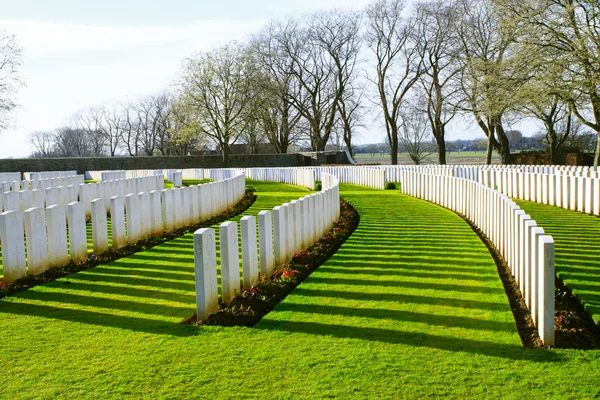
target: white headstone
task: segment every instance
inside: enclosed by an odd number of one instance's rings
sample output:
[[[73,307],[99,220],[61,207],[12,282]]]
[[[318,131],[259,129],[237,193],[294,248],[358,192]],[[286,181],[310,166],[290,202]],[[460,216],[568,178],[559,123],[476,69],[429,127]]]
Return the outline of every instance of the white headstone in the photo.
[[[216,259],[216,252],[215,233],[214,229],[208,228],[204,228],[197,230],[194,234],[194,253],[195,271],[196,293],[196,311],[198,320],[204,320],[219,310],[218,303],[218,291]]]
[[[60,267],[67,264],[69,260],[68,255],[66,217],[66,206],[61,204],[57,204],[46,208],[47,233],[48,237],[48,254],[49,264],[52,266]]]
[[[274,265],[273,256],[273,240],[271,211],[260,211],[258,215],[259,225],[260,260],[260,274],[269,276],[272,274]]]
[[[0,213],[0,239],[2,254],[2,261],[4,280],[8,283],[12,283],[21,278],[25,277],[27,273],[26,266],[24,232],[24,228],[22,212],[13,210]]]
[[[20,202],[19,193],[17,192],[11,191],[9,192],[5,192],[3,195],[3,203],[4,211],[20,211]]]
[[[33,203],[32,192],[28,190],[23,190],[19,192],[20,210],[24,211],[32,207],[33,207]]]
[[[163,189],[161,192],[162,203],[161,205],[162,219],[165,233],[171,231],[175,229],[174,212],[173,192],[168,189]]]
[[[151,229],[151,233],[157,233],[162,232],[162,222],[161,199],[161,194],[158,190],[154,190],[149,193],[150,197],[150,211]]]
[[[96,199],[92,201],[91,211],[92,213],[92,230],[94,254],[99,255],[107,251],[108,249],[108,237],[107,222],[106,207],[104,199]]]
[[[24,212],[24,218],[26,235],[27,255],[28,273],[32,275],[37,275],[42,273],[47,270],[49,265],[48,260],[47,234],[45,212],[45,208],[30,208]]]
[[[67,205],[69,240],[69,247],[70,257],[73,262],[77,263],[87,259],[87,238],[86,223],[85,208],[82,202],[72,202]]]
[[[140,230],[142,237],[148,236],[152,231],[151,211],[150,194],[147,192],[142,192],[139,194],[140,218]]]
[[[541,339],[545,345],[554,345],[555,339],[554,317],[555,315],[554,287],[555,277],[554,252],[554,242],[552,236],[543,235],[538,238],[538,264],[539,282],[538,305],[540,310],[540,314],[538,330]]]
[[[112,231],[112,248],[118,249],[123,247],[127,245],[127,237],[125,221],[125,213],[124,209],[125,201],[123,197],[119,196],[114,196],[110,198],[111,219]]]
[[[41,208],[45,208],[45,194],[44,190],[40,189],[35,189],[31,191],[32,195],[32,207]]]
[[[243,285],[244,289],[247,289],[258,284],[259,279],[258,262],[258,257],[256,223],[256,218],[253,216],[243,216],[240,222],[242,242],[242,257],[243,279]]]
[[[237,226],[236,222],[229,221],[220,225],[220,247],[221,269],[222,297],[224,303],[229,304],[236,296],[240,291],[240,279]]]
[[[274,255],[274,263],[275,267],[280,267],[286,263],[286,219],[285,210],[282,206],[277,206],[273,208],[273,233],[274,241],[273,239]]]
[[[125,196],[126,213],[127,227],[127,231],[128,243],[131,244],[135,243],[141,239],[141,228],[140,215],[139,196],[136,194],[129,194]]]
[[[47,188],[45,191],[46,207],[57,204],[60,204],[60,199],[58,189],[54,187],[50,187],[52,188]]]

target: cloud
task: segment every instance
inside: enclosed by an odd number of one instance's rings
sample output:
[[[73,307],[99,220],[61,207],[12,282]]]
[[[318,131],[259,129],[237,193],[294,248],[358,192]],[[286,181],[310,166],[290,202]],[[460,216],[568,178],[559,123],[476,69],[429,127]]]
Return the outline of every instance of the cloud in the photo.
[[[125,27],[108,27],[33,21],[21,20],[0,20],[0,24],[10,33],[16,34],[27,58],[34,58],[57,52],[83,51],[90,50],[99,51],[120,48],[142,48],[150,50],[154,47],[175,44],[179,46],[194,46],[200,49],[205,49],[225,41],[243,38],[260,27],[264,21],[237,22],[224,20],[211,20],[190,24],[169,26]]]

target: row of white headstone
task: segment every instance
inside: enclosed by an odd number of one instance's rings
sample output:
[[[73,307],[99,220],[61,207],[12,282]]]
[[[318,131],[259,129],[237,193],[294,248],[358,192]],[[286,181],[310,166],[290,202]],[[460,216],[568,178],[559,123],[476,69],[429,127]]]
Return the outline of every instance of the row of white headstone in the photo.
[[[118,179],[125,179],[145,177],[153,176],[158,175],[163,175],[163,170],[125,170],[125,176]],[[86,172],[85,176],[87,180],[88,179],[98,181],[102,181],[103,173],[107,173],[117,172],[120,177],[123,170],[91,170]]]
[[[596,174],[600,173],[600,167],[580,166],[550,165],[482,165],[477,167],[480,170],[507,171],[514,171],[534,173],[538,173],[553,174],[563,172],[569,173],[574,172],[576,176],[593,177],[598,176]]]
[[[127,175],[125,170],[111,170],[109,171],[105,171],[101,172],[101,181],[107,181],[116,180],[127,179]]]
[[[27,275],[37,275],[52,267],[66,265],[70,258],[74,263],[87,259],[86,217],[84,203],[71,201],[68,205],[57,204],[46,207],[33,207],[23,211],[8,211],[0,214],[0,239],[2,247],[4,281],[11,283]],[[112,233],[112,246],[117,249],[136,242],[152,233],[169,231],[206,220],[228,209],[243,198],[245,191],[244,175],[222,181],[194,186],[112,196],[108,202],[111,217]],[[105,198],[96,198],[90,201],[91,212],[93,248],[94,254],[102,254],[109,249],[106,203]]]
[[[76,176],[60,178],[48,178],[40,180],[32,180],[30,181],[26,180],[14,181],[10,182],[6,181],[1,182],[2,193],[10,191],[18,192],[24,190],[44,189],[52,187],[75,185],[83,184],[84,182],[83,175],[76,175]]]
[[[182,174],[182,178],[185,180],[202,180],[207,179],[204,177],[209,175],[208,174],[205,169],[199,168],[190,168],[188,169],[183,169],[181,170]]]
[[[0,182],[10,182],[21,181],[23,178],[21,172],[1,172],[0,175]]]
[[[168,170],[167,179],[171,182],[172,182],[175,187],[181,187],[183,183],[183,176],[182,171],[178,170]]]
[[[325,176],[328,182],[321,192],[309,195],[274,208],[272,212],[266,210],[258,213],[258,239],[257,235],[256,216],[243,216],[240,222],[240,230],[242,246],[242,263],[243,285],[240,281],[240,266],[238,230],[236,222],[229,221],[219,225],[219,237],[222,302],[229,304],[240,292],[241,288],[247,289],[259,283],[259,274],[270,276],[275,269],[283,266],[297,253],[307,248],[325,234],[340,217],[339,182],[334,176]],[[204,320],[218,311],[217,265],[215,231],[211,228],[201,228],[194,233],[194,241],[197,319]]]
[[[385,170],[379,167],[363,166],[364,167],[352,166],[346,167],[330,166],[314,168],[318,179],[323,180],[323,174],[329,174],[334,176],[342,183],[348,183],[380,189],[384,189],[385,187],[386,179]]]
[[[443,206],[464,215],[483,231],[506,261],[530,310],[541,339],[547,345],[553,345],[555,340],[554,319],[555,306],[554,301],[554,279],[555,275],[554,254],[554,242],[552,237],[544,234],[544,230],[522,210],[507,196],[472,180],[439,175],[422,174],[403,170],[401,180],[403,193],[418,198],[424,199]]]
[[[264,181],[284,183],[306,187],[314,191],[315,183],[315,173],[313,169],[289,168],[247,168],[243,170],[248,179],[259,181]]]
[[[77,171],[73,170],[69,171],[53,171],[31,172],[23,172],[24,179],[29,180],[27,181],[38,180],[53,179],[58,178],[73,177],[77,175]]]
[[[582,176],[575,171],[565,172],[556,172],[552,174],[523,172],[504,169],[506,170],[486,170],[480,171],[479,181],[486,186],[491,187],[510,197],[545,204],[561,207],[567,209],[600,216],[600,178],[595,178]],[[590,175],[596,175],[593,171]]]

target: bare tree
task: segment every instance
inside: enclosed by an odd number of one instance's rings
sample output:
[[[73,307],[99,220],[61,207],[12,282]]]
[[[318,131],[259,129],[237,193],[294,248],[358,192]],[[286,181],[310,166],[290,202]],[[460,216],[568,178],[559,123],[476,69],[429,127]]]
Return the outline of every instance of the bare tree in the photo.
[[[354,156],[354,152],[353,139],[356,138],[356,129],[362,126],[362,120],[366,111],[362,105],[362,100],[364,92],[362,87],[357,87],[352,83],[347,87],[343,96],[339,100],[339,123],[341,126],[343,140],[347,149],[351,156]]]
[[[445,140],[446,126],[457,114],[457,97],[460,87],[456,81],[461,68],[458,62],[459,50],[454,28],[457,17],[457,9],[454,3],[440,0],[434,0],[417,4],[416,15],[423,34],[420,38],[422,44],[418,47],[422,54],[425,69],[420,81],[420,85],[427,100],[425,111],[428,117],[432,132],[437,144],[439,164],[446,164],[446,151]]]
[[[33,132],[30,136],[30,143],[33,145],[37,152],[36,156],[43,157],[50,157],[52,154],[52,148],[54,144],[54,136],[52,132],[46,131],[39,131]]]
[[[334,10],[315,14],[311,22],[312,35],[314,39],[326,52],[333,62],[337,83],[336,108],[339,115],[344,141],[348,150],[352,154],[352,138],[355,128],[360,125],[361,111],[361,103],[363,90],[357,81],[359,57],[362,46],[362,39],[359,34],[362,18],[359,12]]]
[[[415,109],[404,109],[401,113],[402,123],[399,138],[400,143],[416,166],[419,165],[431,154],[430,150],[431,132],[427,115]]]
[[[89,131],[98,131],[102,137],[111,157],[115,156],[123,137],[124,117],[122,110],[122,106],[118,105],[112,105],[95,109],[91,109],[88,116],[82,116],[82,126]]]
[[[86,131],[74,125],[72,126],[67,126],[57,129],[54,135],[54,152],[56,156],[63,157],[88,157],[97,155],[99,154],[94,154],[94,145],[90,141]]]
[[[299,132],[296,128],[301,115],[293,105],[293,99],[299,96],[300,87],[294,73],[294,63],[289,51],[288,42],[289,37],[287,30],[293,23],[289,20],[285,22],[275,21],[270,22],[257,34],[251,39],[251,47],[252,55],[258,67],[258,73],[254,90],[258,92],[256,100],[258,121],[268,140],[278,153],[287,153],[289,147],[298,137]]]
[[[224,167],[229,166],[229,157],[231,146],[236,142],[247,127],[253,117],[251,103],[253,99],[252,87],[255,74],[255,70],[247,48],[237,43],[231,43],[227,46],[205,53],[199,54],[196,58],[187,60],[185,64],[181,81],[182,88],[181,95],[181,101],[185,106],[186,110],[194,115],[193,122],[197,124],[197,129],[212,139],[222,152],[222,162]]]
[[[22,62],[21,53],[21,49],[14,35],[9,35],[4,31],[0,31],[0,131],[6,129],[11,121],[10,117],[10,113],[17,105],[14,97],[18,89],[24,85],[20,79],[18,73],[18,69]]]
[[[367,40],[375,56],[375,65],[376,75],[372,80],[377,86],[379,102],[383,115],[387,135],[390,145],[391,161],[394,165],[398,163],[398,147],[401,121],[400,111],[404,101],[411,88],[417,83],[420,77],[424,72],[423,62],[424,52],[419,50],[420,41],[417,37],[422,33],[418,31],[419,26],[414,18],[403,18],[404,2],[401,0],[377,0],[366,8],[367,21]]]

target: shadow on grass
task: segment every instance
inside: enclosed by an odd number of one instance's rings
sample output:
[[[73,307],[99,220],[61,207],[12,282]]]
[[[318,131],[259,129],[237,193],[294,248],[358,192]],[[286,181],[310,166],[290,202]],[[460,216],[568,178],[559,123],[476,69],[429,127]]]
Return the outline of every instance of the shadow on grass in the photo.
[[[325,305],[307,304],[301,304],[285,302],[277,306],[277,311],[286,311],[328,315],[333,315],[390,320],[418,323],[423,323],[428,325],[489,331],[504,332],[513,332],[516,325],[512,322],[503,322],[455,316],[445,316],[413,312],[405,310],[394,310],[375,308],[364,308],[366,307],[355,308]]]
[[[479,286],[451,284],[427,282],[405,281],[364,280],[364,279],[359,280],[338,278],[311,277],[311,283],[320,283],[328,285],[340,285],[344,286],[349,285],[375,287],[388,287],[410,289],[431,290],[457,292],[464,293],[498,294],[505,294],[503,288],[494,288]],[[435,278],[439,279],[443,277],[439,275]]]
[[[447,298],[437,296],[433,297],[400,293],[374,293],[351,291],[321,290],[310,289],[300,286],[293,291],[293,295],[316,297],[338,299],[383,302],[396,302],[432,305],[473,309],[499,311],[506,311],[506,303],[498,303],[479,300],[475,300]]]
[[[255,329],[273,330],[294,333],[329,336],[350,339],[356,339],[396,344],[402,344],[417,347],[424,347],[455,352],[460,352],[516,360],[524,360],[536,362],[560,362],[565,358],[553,351],[524,349],[523,346],[502,344],[486,341],[480,341],[427,334],[416,332],[404,332],[379,328],[359,327],[310,322],[263,320]]]
[[[70,309],[37,304],[0,302],[0,315],[5,313],[14,315],[33,316],[54,319],[76,323],[86,324],[104,327],[110,327],[155,334],[160,334],[172,336],[193,336],[197,334],[198,330],[182,324],[165,321],[128,316],[123,316],[95,311]]]

